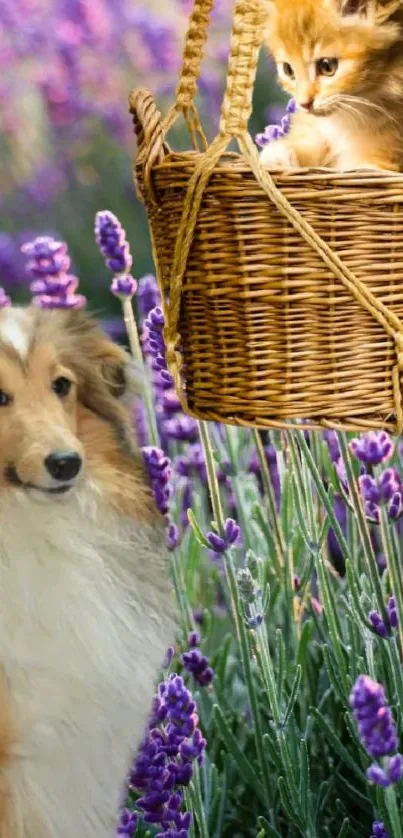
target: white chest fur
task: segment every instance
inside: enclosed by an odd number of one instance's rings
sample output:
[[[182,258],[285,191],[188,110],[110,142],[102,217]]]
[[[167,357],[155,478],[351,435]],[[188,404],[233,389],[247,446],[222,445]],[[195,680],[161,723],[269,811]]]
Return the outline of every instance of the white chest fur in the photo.
[[[320,131],[328,142],[332,150],[332,158],[330,162],[330,166],[341,170],[346,170],[358,168],[362,165],[362,137],[360,143],[360,136],[356,137],[354,131],[348,130],[348,126],[338,121],[337,117],[320,118]]]
[[[117,808],[133,750],[143,732],[159,666],[173,634],[170,593],[163,570],[164,550],[147,527],[124,525],[106,509],[100,511],[94,501],[91,515],[87,498],[75,498],[63,504],[34,504],[20,491],[0,502],[0,665],[8,679],[19,738],[9,772],[17,821],[16,838],[113,838]]]

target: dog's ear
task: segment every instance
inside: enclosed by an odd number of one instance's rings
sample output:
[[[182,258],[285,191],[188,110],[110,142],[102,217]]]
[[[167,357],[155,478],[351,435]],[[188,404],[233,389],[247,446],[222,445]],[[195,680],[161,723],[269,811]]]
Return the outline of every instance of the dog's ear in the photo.
[[[59,319],[59,327],[58,342],[65,360],[75,369],[85,397],[85,388],[95,389],[99,393],[102,389],[118,400],[138,394],[138,378],[135,373],[133,361],[125,350],[107,337],[92,317],[83,311],[71,310],[63,313],[53,312],[54,320]]]
[[[138,382],[134,368],[134,363],[126,352],[121,348],[106,338],[101,338],[93,342],[93,356],[92,356],[94,367],[98,369],[102,380],[112,395],[117,399],[130,398],[138,394]]]

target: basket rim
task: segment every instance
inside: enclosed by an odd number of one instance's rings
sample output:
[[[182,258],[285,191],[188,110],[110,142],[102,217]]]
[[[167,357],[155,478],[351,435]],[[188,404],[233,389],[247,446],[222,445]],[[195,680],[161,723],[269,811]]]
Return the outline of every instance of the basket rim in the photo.
[[[339,170],[323,167],[294,167],[285,169],[277,168],[266,169],[278,183],[290,183],[323,182],[342,186],[357,185],[358,181],[361,185],[376,186],[403,186],[403,172],[397,172],[386,170],[372,169]],[[175,151],[169,148],[160,162],[155,162],[153,166],[153,172],[164,171],[168,165],[173,168],[183,165],[195,164],[204,156],[205,152],[190,149],[185,151]],[[227,170],[235,170],[241,174],[252,172],[242,153],[227,151],[220,158],[214,169]],[[141,158],[135,161],[136,167],[142,168],[144,162]]]

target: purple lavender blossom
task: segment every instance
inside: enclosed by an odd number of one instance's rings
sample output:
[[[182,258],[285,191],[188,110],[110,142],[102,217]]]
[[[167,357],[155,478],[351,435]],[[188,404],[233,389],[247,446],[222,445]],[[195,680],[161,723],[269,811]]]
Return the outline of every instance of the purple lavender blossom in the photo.
[[[192,674],[196,682],[201,686],[208,686],[213,679],[214,675],[213,669],[210,666],[207,657],[203,655],[199,647],[200,643],[200,638],[197,632],[191,632],[188,637],[187,642],[189,651],[183,653],[181,657],[183,665],[188,672]]]
[[[151,274],[147,274],[140,279],[138,285],[137,297],[140,315],[143,318],[147,317],[151,309],[158,307],[161,301],[156,278]]]
[[[48,236],[44,236],[23,244],[21,250],[28,258],[26,269],[33,279],[29,287],[33,293],[32,302],[40,308],[56,309],[81,308],[86,305],[86,297],[75,293],[78,285],[77,277],[68,273],[71,263],[66,243],[58,241]]]
[[[390,596],[388,602],[387,608],[389,621],[392,628],[398,628],[398,617],[395,598],[394,596]]]
[[[163,425],[165,434],[170,438],[179,441],[194,443],[197,441],[199,434],[197,421],[191,417],[182,414],[171,419],[165,420]]]
[[[337,476],[340,483],[344,490],[348,492],[348,483],[347,476],[344,463],[341,457],[335,462],[335,467]]]
[[[388,515],[391,520],[396,521],[401,517],[403,509],[403,497],[401,492],[396,492],[392,497],[387,507]]]
[[[402,480],[396,468],[390,467],[383,471],[379,477],[379,488],[382,498],[386,501],[391,500],[395,494],[402,491]]]
[[[132,259],[126,238],[126,234],[119,220],[112,212],[106,210],[97,212],[95,222],[95,236],[97,244],[105,260],[106,265],[110,271],[115,274],[129,274],[132,266]]]
[[[239,543],[241,534],[240,527],[234,519],[229,518],[225,521],[223,537],[214,532],[208,532],[206,536],[210,546],[215,553],[223,553],[232,546],[235,546]]]
[[[142,452],[145,464],[148,472],[155,501],[158,509],[163,515],[167,515],[169,510],[170,488],[171,465],[169,459],[162,450],[151,446],[142,447]]]
[[[355,457],[368,466],[374,466],[387,461],[393,454],[394,447],[393,442],[389,434],[384,431],[374,432],[376,431],[363,434],[358,438],[353,439],[350,443],[350,448]]]
[[[153,375],[154,390],[156,397],[156,409],[159,431],[162,444],[166,443],[170,440],[181,442],[195,443],[198,439],[198,424],[192,417],[186,416],[181,412],[180,402],[173,388],[173,380],[167,368],[166,357],[166,351],[163,332],[164,328],[164,315],[162,309],[157,306],[149,311],[148,315],[143,324],[143,351],[148,357]]]
[[[167,545],[169,550],[171,551],[175,550],[179,543],[179,534],[178,527],[172,521],[168,521],[167,528]]]
[[[195,703],[190,692],[186,688],[182,678],[175,674],[171,674],[166,681],[160,684],[158,692],[154,699],[152,712],[147,732],[139,753],[134,762],[130,776],[129,787],[142,793],[136,804],[143,811],[144,822],[161,826],[163,831],[160,835],[178,834],[187,838],[191,822],[191,815],[182,811],[183,795],[181,787],[189,785],[193,772],[192,761],[202,762],[206,743],[199,729]]]
[[[297,107],[295,99],[290,99],[286,108],[286,114],[282,117],[280,125],[267,125],[263,133],[260,133],[255,136],[255,141],[258,146],[262,148],[271,142],[281,139],[287,135],[291,128],[292,116],[296,111]]]
[[[333,528],[330,526],[328,534],[328,546],[332,560],[335,566],[340,568],[344,567],[344,561],[343,554]],[[343,534],[346,538],[347,530],[347,509],[346,504],[341,494],[337,493],[334,496],[334,512],[341,528]]]
[[[336,462],[340,457],[340,449],[337,437],[337,433],[334,431],[325,431],[323,436],[328,445],[329,455],[332,462]]]
[[[157,412],[161,418],[167,417],[171,418],[176,414],[181,411],[181,406],[180,401],[174,389],[170,389],[166,390],[164,389],[161,394],[161,398],[157,406]]]
[[[366,772],[367,779],[372,783],[385,788],[398,783],[403,779],[403,756],[399,753],[384,760],[384,764],[383,767],[376,763],[375,762],[370,765]]]
[[[362,496],[365,502],[370,504],[379,505],[381,498],[381,494],[380,489],[377,482],[375,478],[368,474],[364,474],[359,477],[359,484]]]
[[[350,703],[357,726],[359,734],[365,748],[370,756],[376,759],[393,753],[397,749],[398,741],[395,723],[385,695],[385,691],[382,685],[374,681],[368,675],[360,675],[357,679],[350,695]]]
[[[175,649],[173,646],[169,646],[166,652],[166,654],[164,660],[162,664],[162,669],[168,669],[170,666],[175,654]]]
[[[130,275],[122,275],[118,276],[115,276],[111,284],[111,291],[113,295],[121,299],[130,299],[135,294],[137,287],[137,283],[135,279]]]
[[[255,629],[259,627],[263,622],[264,618],[262,614],[259,613],[255,615],[248,618],[248,627],[251,629]]]
[[[46,278],[53,276],[57,279],[66,274],[70,267],[71,261],[68,255],[66,243],[57,241],[52,237],[48,236],[36,237],[33,241],[22,244],[21,250],[29,259],[25,269],[35,278]]]
[[[389,636],[388,630],[380,614],[377,611],[373,610],[369,612],[369,620],[377,634],[382,637],[385,638]]]
[[[138,823],[138,815],[126,808],[124,808],[121,814],[119,823],[116,832],[117,836],[125,836],[125,838],[132,838]]]
[[[173,389],[173,381],[167,369],[165,344],[163,335],[164,325],[164,315],[161,308],[156,307],[149,312],[148,316],[144,322],[143,331],[143,344],[144,352],[150,356],[152,360],[152,368],[163,382],[163,389]]]
[[[374,477],[367,473],[361,474],[359,478],[359,482],[362,498],[363,496],[365,511],[367,518],[375,523],[379,523],[380,517],[380,504],[386,504],[388,516],[392,521],[398,520],[401,516],[403,512],[403,486],[401,478],[399,474],[395,468],[388,468],[377,477]]]
[[[169,514],[169,503],[171,495],[171,462],[161,449],[151,446],[143,446],[141,449],[145,465],[150,479],[152,491],[157,508],[165,518],[166,526],[167,547],[171,551],[175,550],[179,542],[179,535],[178,528],[172,520]]]
[[[366,772],[366,776],[369,782],[382,787],[386,788],[390,786],[390,781],[386,773],[381,766],[376,763],[372,763],[369,767]]]
[[[165,349],[165,345],[163,336],[164,322],[164,316],[161,307],[156,307],[149,312],[148,316],[144,322],[144,335],[143,340],[145,351],[154,359],[154,367],[159,370],[166,370]]]
[[[389,758],[387,766],[387,775],[390,783],[395,784],[399,783],[402,779],[403,775],[403,756],[399,753]]]
[[[370,838],[390,838],[386,830],[385,831],[384,823],[379,821],[374,821],[372,825],[372,833]]]

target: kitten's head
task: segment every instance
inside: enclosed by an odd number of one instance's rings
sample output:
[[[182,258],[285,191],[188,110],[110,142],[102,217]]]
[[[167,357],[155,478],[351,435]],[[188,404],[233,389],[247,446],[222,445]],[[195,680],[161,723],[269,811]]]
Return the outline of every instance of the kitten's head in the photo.
[[[294,97],[300,106],[318,115],[326,115],[340,108],[348,108],[348,97],[370,100],[384,98],[402,97],[403,74],[399,83],[396,77],[396,69],[402,73],[403,59],[402,35],[403,27],[403,0],[264,0],[268,13],[267,44],[277,64],[279,79],[284,89]]]

